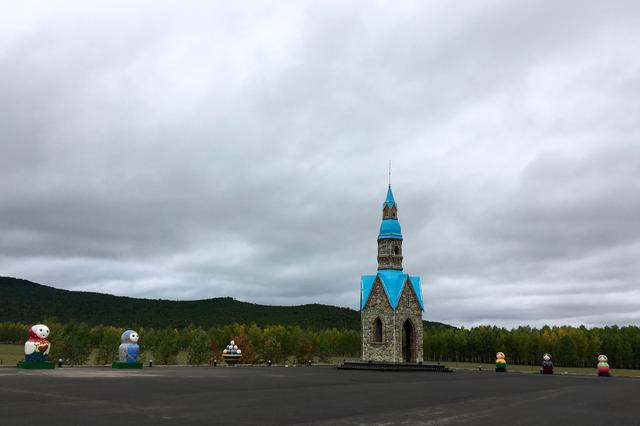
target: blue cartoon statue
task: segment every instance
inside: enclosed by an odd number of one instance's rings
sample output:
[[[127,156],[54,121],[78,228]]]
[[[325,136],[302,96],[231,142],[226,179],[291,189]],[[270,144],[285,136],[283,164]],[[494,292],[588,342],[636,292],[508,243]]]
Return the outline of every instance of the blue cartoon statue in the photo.
[[[137,332],[133,330],[126,330],[121,336],[121,343],[119,347],[119,362],[114,362],[112,366],[114,368],[142,368],[142,364],[138,362],[139,346],[138,344],[139,336]]]
[[[135,331],[131,330],[127,330],[122,334],[121,339],[121,343],[119,347],[119,358],[120,362],[137,362],[137,358],[139,350],[139,346],[137,343],[139,339],[139,335]]]

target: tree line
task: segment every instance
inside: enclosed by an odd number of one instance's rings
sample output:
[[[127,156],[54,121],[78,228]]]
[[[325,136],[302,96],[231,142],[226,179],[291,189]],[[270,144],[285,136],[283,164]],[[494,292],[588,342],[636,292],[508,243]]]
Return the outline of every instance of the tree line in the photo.
[[[469,329],[463,328],[424,328],[424,357],[431,360],[488,363],[494,362],[497,350],[504,352],[509,363],[528,365],[540,365],[543,353],[551,353],[555,365],[571,367],[593,367],[599,354],[607,355],[610,365],[615,368],[640,368],[640,326],[612,326],[591,328],[566,326],[534,328],[526,326],[509,330],[492,326],[480,326]]]
[[[613,326],[592,328],[567,326],[534,328],[520,327],[510,330],[493,326],[480,326],[475,328],[425,327],[423,340],[424,358],[432,361],[494,363],[496,351],[504,351],[510,364],[539,365],[544,352],[551,353],[557,366],[592,367],[599,354],[606,354],[613,368],[640,368],[640,326]],[[183,328],[136,328],[141,337],[140,343],[143,356],[162,364],[175,364],[180,351],[186,353],[188,364],[205,364],[221,359],[221,351],[233,338],[243,352],[243,362],[249,363],[282,362],[286,360],[304,362],[310,359],[325,362],[336,357],[352,358],[360,356],[360,334],[358,330],[332,328],[319,330],[280,325],[266,326],[234,324],[207,328],[193,325]],[[51,319],[46,324],[51,328],[52,359],[62,358],[69,364],[86,364],[93,354],[95,363],[107,364],[117,359],[117,351],[123,329],[104,325],[92,326],[85,323],[72,321],[63,324]],[[0,342],[22,344],[26,339],[30,324],[0,321]]]
[[[141,337],[139,342],[142,358],[148,360],[152,358],[155,364],[176,364],[179,352],[185,352],[188,364],[197,365],[222,361],[222,351],[233,338],[242,350],[244,363],[281,363],[286,360],[303,363],[309,360],[327,362],[332,357],[358,357],[360,350],[360,340],[358,331],[347,329],[304,329],[298,326],[288,326],[278,325],[262,327],[255,325],[234,324],[208,328],[192,325],[181,329],[169,327],[165,328],[136,328]],[[51,330],[49,338],[51,345],[50,359],[63,359],[66,364],[79,365],[88,363],[93,355],[95,364],[108,364],[117,360],[122,328],[101,325],[95,326],[73,321],[62,324],[50,320],[45,322]],[[26,340],[30,325],[12,322],[1,322],[0,327],[0,342],[19,344]]]

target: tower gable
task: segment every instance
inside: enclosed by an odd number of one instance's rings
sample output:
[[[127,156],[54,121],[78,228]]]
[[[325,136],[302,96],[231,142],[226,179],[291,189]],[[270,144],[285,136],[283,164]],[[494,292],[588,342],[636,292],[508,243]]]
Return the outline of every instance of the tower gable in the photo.
[[[409,277],[407,277],[403,286],[396,308],[397,311],[405,311],[413,313],[418,312],[421,316],[422,309],[422,305],[419,300],[415,292],[415,288],[413,286]]]
[[[394,311],[390,301],[387,293],[379,277],[376,277],[373,283],[371,290],[368,295],[366,300],[363,301],[363,310],[373,310],[380,311],[378,310]]]
[[[395,270],[381,270],[375,275],[363,275],[361,278],[361,299],[360,308],[364,309],[369,299],[375,283],[378,283],[381,287],[392,310],[395,310],[401,300],[401,295],[406,285],[409,286],[415,300],[421,310],[424,310],[424,307],[421,295],[421,289],[420,278],[415,276],[410,276],[399,271]]]

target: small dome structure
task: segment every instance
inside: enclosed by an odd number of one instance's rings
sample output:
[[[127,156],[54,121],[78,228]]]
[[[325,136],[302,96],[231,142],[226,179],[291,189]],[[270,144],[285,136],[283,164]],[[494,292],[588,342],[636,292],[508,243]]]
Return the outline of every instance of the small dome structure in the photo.
[[[386,219],[381,222],[378,239],[388,239],[392,238],[397,239],[402,239],[401,227],[399,221],[396,219]]]

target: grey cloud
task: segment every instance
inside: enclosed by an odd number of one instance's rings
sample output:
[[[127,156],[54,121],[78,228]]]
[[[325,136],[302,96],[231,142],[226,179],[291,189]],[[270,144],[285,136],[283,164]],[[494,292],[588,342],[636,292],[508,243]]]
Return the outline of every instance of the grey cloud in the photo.
[[[391,3],[298,2],[231,6],[222,3],[114,2],[102,5],[71,1],[58,7],[17,7],[0,22],[0,272],[60,287],[138,296],[189,299],[227,295],[259,303],[290,304],[321,302],[357,308],[360,274],[374,272],[380,203],[386,191],[386,161],[393,160],[393,181],[405,238],[405,271],[423,276],[427,318],[456,324],[637,323],[640,303],[635,290],[640,272],[635,264],[640,248],[637,220],[639,171],[637,113],[640,109],[637,3],[587,4],[580,2],[521,4],[497,1],[459,8],[421,2]],[[591,302],[604,293],[609,298],[601,303]]]

